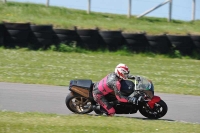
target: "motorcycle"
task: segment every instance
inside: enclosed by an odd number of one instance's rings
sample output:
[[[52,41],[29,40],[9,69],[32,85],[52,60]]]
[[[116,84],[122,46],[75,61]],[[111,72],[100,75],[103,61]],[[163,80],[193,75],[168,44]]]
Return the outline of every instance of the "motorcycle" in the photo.
[[[142,100],[141,100],[135,104],[130,103],[116,102],[117,100],[115,94],[113,93],[106,95],[106,99],[112,104],[116,112],[116,114],[132,114],[137,113],[138,110],[144,117],[151,119],[158,119],[162,117],[167,113],[168,109],[167,105],[159,96],[155,96],[154,94],[154,90],[145,90],[137,89],[136,85],[137,85],[136,79],[135,82],[134,82],[130,80],[122,80],[121,83],[121,87],[120,91],[124,96],[128,96],[131,97],[136,95],[141,98],[142,96]],[[91,79],[80,79],[78,80],[71,80],[69,86],[70,93],[67,96],[65,100],[66,105],[69,110],[75,113],[80,114],[87,114],[92,112],[93,111],[97,114],[102,115],[107,112],[102,108],[101,108],[99,104],[94,101],[92,93],[94,84]]]

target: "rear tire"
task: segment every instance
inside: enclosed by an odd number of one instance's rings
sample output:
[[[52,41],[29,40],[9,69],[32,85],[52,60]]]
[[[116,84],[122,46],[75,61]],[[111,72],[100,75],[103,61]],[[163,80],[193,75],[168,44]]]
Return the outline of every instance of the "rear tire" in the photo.
[[[87,98],[80,95],[75,94],[71,92],[67,95],[65,102],[68,109],[73,112],[79,114],[87,114],[93,111],[92,104],[91,100]]]
[[[144,116],[150,119],[158,119],[162,117],[167,113],[168,109],[167,104],[162,100],[158,101],[160,102],[155,103],[155,105],[153,109],[149,109],[151,108],[145,106],[141,106],[141,108],[139,110],[140,113]]]

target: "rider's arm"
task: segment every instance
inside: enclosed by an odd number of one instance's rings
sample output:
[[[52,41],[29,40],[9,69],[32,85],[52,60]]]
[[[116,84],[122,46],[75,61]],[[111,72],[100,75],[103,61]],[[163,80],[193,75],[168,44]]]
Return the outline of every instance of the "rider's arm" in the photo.
[[[114,88],[115,95],[119,102],[128,102],[128,98],[122,95],[120,91],[121,85],[119,81],[117,81],[115,86],[114,84],[113,86],[113,90]]]
[[[135,78],[138,82],[142,80],[140,79],[144,79],[144,77],[139,75],[133,75],[129,74],[127,77],[128,79],[132,79],[135,80]],[[146,78],[145,77],[145,79],[146,79]],[[148,79],[147,78],[147,80],[148,80]],[[150,81],[150,80],[149,79],[149,81]]]
[[[129,79],[135,79],[135,76],[130,74],[126,77]]]

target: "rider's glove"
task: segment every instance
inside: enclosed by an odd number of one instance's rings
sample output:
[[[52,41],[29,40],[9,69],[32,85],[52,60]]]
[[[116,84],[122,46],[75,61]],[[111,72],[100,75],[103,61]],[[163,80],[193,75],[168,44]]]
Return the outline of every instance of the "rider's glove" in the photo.
[[[136,104],[137,102],[137,98],[135,97],[128,97],[128,102],[131,103]]]
[[[144,100],[143,96],[141,96],[136,100],[139,102],[143,102],[145,99]]]
[[[136,98],[138,97],[128,97],[128,102],[131,103],[138,105],[138,102],[143,102],[144,100],[143,96],[139,96],[141,97]]]

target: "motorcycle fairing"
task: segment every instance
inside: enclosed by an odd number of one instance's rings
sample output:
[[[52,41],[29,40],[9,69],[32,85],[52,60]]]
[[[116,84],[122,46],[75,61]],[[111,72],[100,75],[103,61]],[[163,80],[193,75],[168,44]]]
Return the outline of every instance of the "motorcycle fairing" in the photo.
[[[73,85],[70,89],[70,90],[79,94],[87,98],[89,97],[89,90],[88,89],[84,89],[80,87],[74,86]]]
[[[83,96],[88,98],[90,95],[91,90],[92,92],[92,87],[93,85],[92,80],[87,80],[80,79],[76,80],[72,80],[70,81],[69,90],[77,93]]]
[[[152,109],[154,108],[155,103],[159,102],[161,99],[159,96],[153,96],[153,99],[152,97],[151,101],[148,102],[149,107]]]

